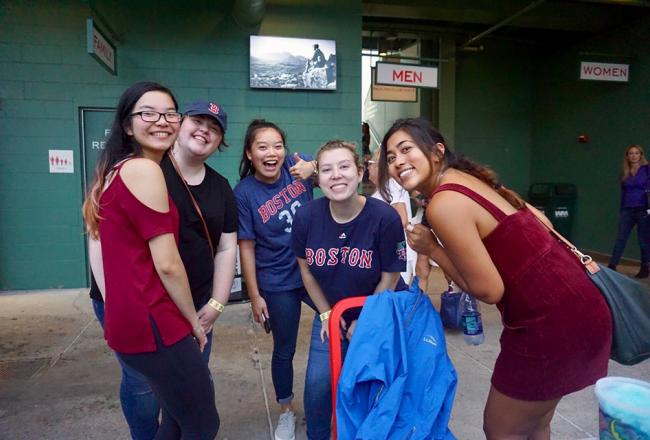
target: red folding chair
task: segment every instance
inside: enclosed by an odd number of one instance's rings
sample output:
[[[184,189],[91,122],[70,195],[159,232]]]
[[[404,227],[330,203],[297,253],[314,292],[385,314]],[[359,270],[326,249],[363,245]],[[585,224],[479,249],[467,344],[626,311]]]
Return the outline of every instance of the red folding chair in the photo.
[[[346,298],[336,303],[332,309],[328,325],[329,327],[330,356],[332,407],[332,439],[337,440],[336,419],[336,391],[342,365],[342,354],[340,341],[341,337],[340,318],[344,312],[352,308],[364,307],[363,306],[368,296],[361,296]]]

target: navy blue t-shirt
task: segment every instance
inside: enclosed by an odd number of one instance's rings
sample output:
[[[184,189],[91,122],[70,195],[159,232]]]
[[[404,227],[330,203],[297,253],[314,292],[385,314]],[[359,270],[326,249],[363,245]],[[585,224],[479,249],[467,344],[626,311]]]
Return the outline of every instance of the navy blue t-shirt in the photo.
[[[306,260],[312,274],[316,280],[331,306],[343,298],[355,296],[367,296],[372,294],[380,280],[382,272],[403,272],[406,267],[406,247],[404,230],[398,213],[390,206],[384,202],[373,198],[366,198],[365,206],[356,218],[347,223],[342,224],[336,223],[330,214],[328,198],[320,198],[307,205],[294,218],[292,238],[292,245],[295,255]],[[408,288],[401,278],[395,290],[403,290]]]
[[[302,287],[302,281],[295,257],[291,248],[291,237],[292,225],[296,212],[313,199],[313,188],[310,180],[294,180],[288,169],[295,164],[293,155],[287,154],[278,180],[272,184],[261,182],[252,175],[241,180],[234,189],[235,197],[237,203],[239,223],[238,240],[255,240],[256,277],[259,288],[264,291],[282,291]],[[299,155],[305,160],[312,160],[309,156]]]

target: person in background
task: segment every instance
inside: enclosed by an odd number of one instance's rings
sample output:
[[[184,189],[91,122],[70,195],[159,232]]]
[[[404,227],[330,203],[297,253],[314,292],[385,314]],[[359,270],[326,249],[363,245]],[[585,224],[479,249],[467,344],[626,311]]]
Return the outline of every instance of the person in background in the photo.
[[[371,196],[377,199],[389,203],[398,213],[404,227],[409,223],[413,221],[412,211],[409,193],[403,188],[393,179],[389,179],[389,199],[384,199],[379,190],[378,183],[378,174],[377,163],[380,151],[378,148],[372,155],[370,160],[367,161],[368,165],[368,175],[369,179],[375,186],[376,190]],[[417,253],[407,245],[407,262],[406,271],[402,272],[401,276],[406,283],[410,285],[414,275],[417,257]]]
[[[419,286],[423,291],[428,292],[428,281],[432,266],[437,266],[437,264],[426,255],[418,254],[416,253],[415,273],[419,280]],[[425,226],[430,228],[424,215],[425,210],[429,200],[416,190],[410,194],[418,207],[412,222],[414,224],[420,223]]]
[[[240,166],[240,181],[234,189],[239,216],[239,230],[238,235],[243,276],[246,284],[255,321],[261,323],[268,321],[273,337],[273,349],[271,370],[274,388],[281,411],[274,435],[276,440],[293,440],[295,436],[295,415],[293,405],[293,358],[295,354],[302,301],[313,307],[304,288],[296,261],[290,246],[291,230],[295,215],[313,198],[313,186],[309,177],[316,171],[315,163],[306,156],[287,155],[286,134],[274,123],[259,119],[251,122],[247,128]]]
[[[313,47],[314,51],[311,60],[310,59],[311,64],[311,68],[320,68],[325,66],[326,64],[326,59],[323,53],[320,49],[318,44],[314,44]]]
[[[407,289],[400,276],[406,265],[406,246],[403,226],[399,215],[383,201],[359,195],[357,189],[363,176],[363,167],[353,144],[338,140],[332,140],[323,145],[317,152],[318,183],[325,197],[316,200],[301,209],[294,218],[292,237],[292,247],[298,262],[304,285],[318,310],[314,316],[305,384],[304,406],[307,425],[307,437],[311,440],[330,439],[332,410],[329,358],[328,321],[333,306],[341,299],[353,296],[366,296],[389,289]],[[348,341],[352,337],[359,312],[345,314]],[[341,350],[347,351],[347,340]]]
[[[409,118],[395,121],[383,138],[379,163],[379,176],[382,193],[388,193],[388,181],[391,176],[408,191],[416,190],[430,197],[425,216],[442,246],[436,240],[430,229],[421,225],[408,225],[407,239],[415,250],[435,260],[449,277],[466,292],[487,304],[496,304],[501,313],[504,329],[500,339],[501,350],[496,361],[484,414],[484,428],[487,439],[550,439],[550,423],[558,403],[564,395],[583,389],[606,375],[612,336],[612,318],[605,300],[576,257],[549,233],[550,222],[538,211],[524,202],[521,197],[498,182],[494,172],[463,157],[457,157],[447,146],[443,137],[426,120]]]
[[[149,383],[162,407],[162,418],[154,438],[190,438],[213,439],[219,430],[219,417],[216,409],[213,385],[208,368],[201,355],[207,341],[199,316],[193,306],[189,283],[177,246],[179,223],[178,212],[168,193],[159,163],[177,138],[182,115],[177,111],[177,103],[169,89],[153,82],[140,82],[127,89],[120,98],[108,141],[96,167],[95,180],[83,207],[84,219],[90,238],[89,247],[91,267],[97,279],[98,289],[105,293],[104,336],[122,364],[139,373]]]
[[[618,226],[614,247],[608,267],[615,270],[620,260],[632,229],[636,226],[641,255],[641,263],[639,272],[634,276],[638,278],[647,278],[650,274],[649,266],[650,260],[650,225],[649,208],[647,200],[647,194],[650,190],[650,172],[648,163],[641,146],[633,144],[627,147],[624,154],[620,178],[620,185],[621,193]]]

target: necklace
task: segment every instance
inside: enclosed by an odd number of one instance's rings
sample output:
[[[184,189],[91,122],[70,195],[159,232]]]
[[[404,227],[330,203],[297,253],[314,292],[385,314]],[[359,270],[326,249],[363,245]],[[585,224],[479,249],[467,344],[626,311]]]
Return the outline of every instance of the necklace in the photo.
[[[438,187],[442,178],[445,174],[447,170],[446,168],[444,171],[443,171],[437,176],[434,187]]]

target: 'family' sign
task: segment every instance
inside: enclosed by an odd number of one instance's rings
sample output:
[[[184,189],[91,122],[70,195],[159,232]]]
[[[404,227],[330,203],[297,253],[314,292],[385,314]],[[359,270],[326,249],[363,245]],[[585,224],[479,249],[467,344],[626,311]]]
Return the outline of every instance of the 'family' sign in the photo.
[[[89,18],[86,22],[87,53],[94,57],[98,62],[112,74],[116,76],[116,51],[115,47],[99,30],[94,24],[93,19]]]

